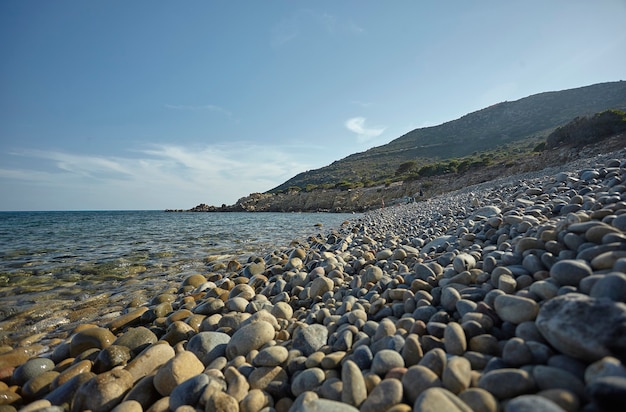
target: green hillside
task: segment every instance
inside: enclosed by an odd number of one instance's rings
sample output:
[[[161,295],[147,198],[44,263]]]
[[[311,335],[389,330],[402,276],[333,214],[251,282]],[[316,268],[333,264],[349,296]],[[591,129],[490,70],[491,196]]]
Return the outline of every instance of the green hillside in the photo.
[[[499,103],[438,126],[416,129],[384,145],[351,155],[322,168],[301,173],[268,192],[272,193],[295,187],[305,190],[314,187],[334,187],[340,185],[371,185],[393,180],[399,180],[399,172],[414,172],[428,165],[449,164],[441,160],[454,159],[453,164],[487,161],[494,155],[506,156],[510,153],[529,151],[538,144],[545,141],[547,136],[558,127],[568,123],[577,117],[588,116],[610,109],[626,110],[626,81],[619,81],[560,91],[540,93],[516,101]]]

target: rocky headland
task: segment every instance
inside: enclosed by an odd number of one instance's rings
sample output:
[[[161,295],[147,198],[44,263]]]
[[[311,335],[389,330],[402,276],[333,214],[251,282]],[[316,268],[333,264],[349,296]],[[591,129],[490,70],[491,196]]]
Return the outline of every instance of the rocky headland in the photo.
[[[215,264],[210,272],[192,275],[166,288],[144,302],[136,299],[120,310],[102,309],[102,315],[61,335],[50,328],[0,347],[0,411],[192,411],[507,411],[622,411],[626,392],[626,152],[623,148],[610,154],[582,158],[567,164],[554,163],[547,169],[492,180],[422,201],[371,211],[327,234],[270,251],[245,263]]]
[[[359,187],[347,190],[338,189],[292,190],[275,193],[254,193],[240,199],[233,205],[214,206],[206,204],[200,204],[190,209],[172,209],[168,212],[363,212],[380,208],[384,204],[388,206],[402,204],[413,201],[422,201],[449,192],[507,176],[530,172],[536,172],[546,168],[586,159],[623,148],[626,142],[626,132],[603,139],[592,139],[581,144],[574,142],[558,145],[539,152],[531,152],[512,161],[506,160],[487,166],[471,169],[461,173],[451,173],[408,181],[398,181],[388,184],[369,187]]]

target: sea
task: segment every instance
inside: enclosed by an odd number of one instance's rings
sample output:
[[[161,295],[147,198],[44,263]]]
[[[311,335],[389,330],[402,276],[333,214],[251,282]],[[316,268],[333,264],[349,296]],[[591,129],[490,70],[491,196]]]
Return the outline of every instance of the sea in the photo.
[[[156,211],[52,211],[48,212],[0,212],[0,332],[13,324],[2,321],[12,318],[21,318],[28,323],[28,316],[35,322],[53,314],[54,308],[60,308],[101,295],[108,290],[117,290],[127,294],[161,288],[168,282],[178,281],[189,274],[210,272],[214,262],[235,260],[243,264],[252,256],[261,256],[274,250],[285,249],[295,242],[302,242],[311,236],[325,236],[346,221],[359,217],[353,214],[319,213],[187,213]]]

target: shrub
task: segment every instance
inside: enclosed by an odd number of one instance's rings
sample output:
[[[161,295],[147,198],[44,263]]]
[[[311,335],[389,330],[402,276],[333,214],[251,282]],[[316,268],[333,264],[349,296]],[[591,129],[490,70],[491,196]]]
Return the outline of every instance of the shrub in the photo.
[[[603,112],[597,113],[591,117],[577,117],[569,123],[563,126],[558,128],[547,137],[547,148],[553,148],[562,145],[582,146],[586,144],[590,141],[596,141],[618,133],[626,131],[626,113],[618,110],[608,110]]]
[[[415,161],[407,161],[399,165],[395,173],[396,177],[397,176],[405,174],[415,170],[417,166],[417,162]]]

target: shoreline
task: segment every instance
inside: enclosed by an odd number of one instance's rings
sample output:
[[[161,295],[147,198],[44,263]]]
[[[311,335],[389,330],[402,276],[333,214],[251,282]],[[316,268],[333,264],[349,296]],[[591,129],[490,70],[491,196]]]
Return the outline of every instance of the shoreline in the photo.
[[[428,407],[443,410],[583,410],[602,410],[611,399],[624,399],[626,383],[626,304],[626,150],[622,150],[560,166],[485,182],[419,202],[371,211],[326,235],[255,256],[241,268],[229,268],[175,279],[146,305],[127,306],[77,328],[67,337],[32,337],[16,348],[4,347],[0,356],[1,395],[16,394],[14,406],[46,401],[65,410],[109,410],[119,404],[131,410],[172,410],[184,405],[209,410],[312,410],[319,408],[410,411]],[[568,313],[575,310],[583,316],[573,320]]]

